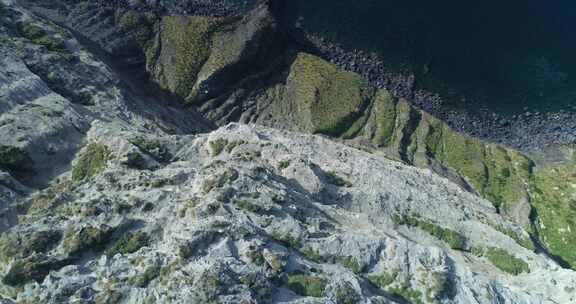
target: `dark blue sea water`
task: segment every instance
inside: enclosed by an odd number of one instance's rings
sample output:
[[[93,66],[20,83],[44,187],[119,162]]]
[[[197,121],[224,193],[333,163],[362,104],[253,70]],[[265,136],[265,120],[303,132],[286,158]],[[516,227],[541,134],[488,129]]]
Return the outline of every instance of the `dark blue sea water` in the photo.
[[[378,54],[386,63],[389,69],[415,73],[418,87],[442,94],[456,105],[468,107],[485,107],[503,113],[516,113],[524,111],[551,111],[572,109],[576,104],[576,1],[560,0],[457,1],[375,0],[293,0],[291,6],[301,18],[300,22],[306,31],[317,34],[339,43],[349,49],[360,49]]]

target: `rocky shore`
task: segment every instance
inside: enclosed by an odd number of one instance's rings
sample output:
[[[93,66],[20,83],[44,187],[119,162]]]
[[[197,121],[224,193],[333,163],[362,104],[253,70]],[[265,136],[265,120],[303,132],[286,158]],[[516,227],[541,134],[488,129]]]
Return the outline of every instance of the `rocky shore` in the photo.
[[[413,105],[426,111],[443,120],[455,130],[480,139],[501,144],[515,148],[525,152],[530,152],[542,149],[549,145],[576,144],[576,104],[573,108],[558,112],[544,112],[534,111],[527,108],[519,109],[520,114],[512,115],[505,115],[483,108],[456,109],[445,102],[442,97],[434,93],[422,90],[417,87],[414,75],[387,72],[385,60],[374,55],[358,50],[347,50],[335,43],[312,35],[307,35],[309,41],[319,52],[322,57],[343,69],[357,73],[377,87],[392,92],[395,97],[403,98]]]

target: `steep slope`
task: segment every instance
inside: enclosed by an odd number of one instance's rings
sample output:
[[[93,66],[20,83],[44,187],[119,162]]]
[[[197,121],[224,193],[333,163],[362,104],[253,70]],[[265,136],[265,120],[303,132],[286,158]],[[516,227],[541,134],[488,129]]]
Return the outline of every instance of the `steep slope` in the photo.
[[[144,65],[152,79],[186,103],[191,104],[207,118],[221,126],[233,121],[257,123],[268,126],[302,132],[323,134],[342,139],[351,144],[421,167],[428,168],[491,201],[499,212],[544,239],[573,239],[576,228],[570,220],[557,229],[537,229],[539,225],[546,227],[557,227],[553,216],[537,216],[548,213],[551,194],[537,198],[534,188],[549,187],[534,174],[535,167],[531,159],[514,150],[463,136],[428,114],[411,106],[406,101],[393,99],[388,92],[374,88],[358,75],[340,70],[320,58],[305,52],[284,34],[285,30],[275,17],[273,9],[264,3],[242,17],[168,16],[117,9],[101,8],[95,5],[73,5],[68,7],[70,14],[63,21],[69,26],[95,35],[87,37],[125,64],[129,63],[144,74]],[[571,254],[576,248],[573,242],[547,242],[542,244],[566,266],[576,262]],[[560,200],[559,207],[569,220],[575,214],[570,201]],[[42,5],[34,4],[34,9],[51,17]],[[565,179],[560,182],[570,188],[572,181]],[[102,27],[110,30],[94,32]]]
[[[460,135],[440,121],[381,90],[373,87],[356,74],[342,71],[287,39],[269,7],[263,4],[243,17],[171,16],[152,11],[140,12],[75,1],[18,1],[0,13],[0,191],[0,296],[21,302],[58,303],[69,301],[105,303],[203,302],[384,303],[490,303],[497,301],[516,303],[570,303],[574,300],[575,271],[560,268],[576,264],[574,189],[576,183],[574,151],[566,147],[562,163],[553,163]],[[206,135],[218,125],[227,126]],[[300,132],[277,131],[263,126]],[[256,125],[228,124],[237,121]]]
[[[19,223],[1,237],[2,294],[23,302],[56,303],[64,301],[146,303],[327,303],[493,303],[493,299],[514,303],[567,303],[575,301],[572,287],[576,282],[576,273],[560,268],[547,258],[535,254],[515,241],[527,238],[527,232],[502,218],[490,204],[430,172],[385,159],[318,137],[251,126],[231,124],[212,133],[198,136],[156,136],[120,127],[113,123],[95,122],[89,132],[86,145],[75,160],[72,172],[48,189],[23,202]],[[165,163],[159,163],[155,146],[164,147]],[[507,231],[513,238],[499,231]]]

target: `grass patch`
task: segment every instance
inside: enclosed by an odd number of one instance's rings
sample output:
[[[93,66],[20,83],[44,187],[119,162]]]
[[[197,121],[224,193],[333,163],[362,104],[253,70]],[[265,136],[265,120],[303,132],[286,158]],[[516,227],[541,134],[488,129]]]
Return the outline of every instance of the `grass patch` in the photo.
[[[297,250],[301,248],[302,246],[301,242],[297,239],[289,235],[276,234],[276,233],[271,236],[273,240],[274,240],[279,243],[288,248],[292,248]]]
[[[149,283],[155,279],[160,276],[161,268],[158,266],[151,266],[147,268],[146,268],[144,272],[129,279],[129,284],[136,287],[142,288],[146,288],[149,284]]]
[[[360,263],[356,258],[352,257],[348,256],[350,257],[341,258],[340,260],[340,264],[349,269],[354,273],[358,275],[359,274],[364,273],[366,270],[366,265]]]
[[[480,257],[484,257],[490,261],[494,266],[503,271],[513,275],[517,275],[522,273],[526,273],[530,272],[529,265],[524,261],[512,255],[503,249],[492,247],[486,248],[473,248],[473,253]]]
[[[106,254],[110,257],[112,257],[118,253],[123,254],[128,254],[133,253],[137,251],[141,248],[148,245],[150,240],[148,234],[141,232],[134,233],[128,233],[122,236],[112,247],[107,250]]]
[[[90,251],[98,252],[104,249],[104,248],[109,241],[112,233],[112,229],[101,229],[93,227],[83,227],[78,230],[72,229],[68,232],[66,238],[64,239],[63,246],[64,250],[71,256],[78,256],[85,252]]]
[[[290,275],[287,279],[287,287],[295,293],[302,296],[315,297],[322,297],[324,293],[327,283],[326,279],[318,277],[305,275]]]
[[[551,166],[543,168],[535,172],[531,187],[531,191],[533,195],[532,203],[534,214],[537,220],[534,225],[535,231],[543,244],[552,254],[562,260],[562,262],[573,269],[576,269],[576,165],[566,165],[564,166]]]
[[[209,146],[211,151],[211,155],[214,157],[220,155],[225,148],[228,144],[228,140],[220,138],[209,142]]]
[[[106,167],[107,162],[111,159],[111,154],[107,147],[101,144],[93,142],[89,144],[86,148],[84,152],[74,166],[72,172],[72,180],[76,182],[81,182],[104,171]]]
[[[466,238],[460,234],[452,230],[445,228],[443,228],[426,220],[420,219],[415,216],[395,216],[393,219],[396,225],[404,225],[412,227],[416,227],[426,232],[444,242],[451,248],[457,250],[462,250],[466,249]]]
[[[156,160],[162,163],[168,163],[173,157],[169,150],[160,142],[156,140],[149,140],[142,137],[137,137],[133,139],[132,138],[131,143],[138,147],[141,150],[151,156]]]
[[[17,177],[23,177],[29,174],[33,171],[32,166],[32,160],[25,151],[17,147],[11,146],[0,145],[0,168],[9,172]]]
[[[399,272],[395,271],[390,273],[376,274],[372,274],[367,277],[369,281],[370,282],[374,285],[384,290],[393,283],[394,283],[398,276],[398,273]]]
[[[56,52],[65,53],[69,53],[65,46],[63,41],[54,37],[49,35],[44,29],[31,23],[18,23],[18,30],[21,35],[35,44],[45,46],[48,50]]]
[[[291,67],[287,82],[287,86],[292,89],[290,99],[294,101],[298,110],[296,114],[300,116],[308,131],[312,133],[321,133],[333,136],[339,136],[346,132],[357,118],[362,114],[360,110],[365,102],[370,100],[375,91],[370,85],[357,74],[341,70],[334,65],[315,56],[299,52]]]
[[[279,170],[283,170],[289,167],[290,165],[290,161],[288,160],[283,160],[278,163],[278,168]]]

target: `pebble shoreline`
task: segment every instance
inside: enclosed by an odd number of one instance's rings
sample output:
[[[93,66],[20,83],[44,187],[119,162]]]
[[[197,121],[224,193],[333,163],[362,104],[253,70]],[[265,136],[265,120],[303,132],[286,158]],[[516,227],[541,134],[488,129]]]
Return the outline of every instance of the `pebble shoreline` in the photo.
[[[415,76],[388,72],[382,59],[359,50],[347,50],[337,44],[309,34],[304,34],[305,42],[318,51],[320,56],[345,70],[358,73],[376,87],[389,90],[394,96],[401,98],[443,120],[454,129],[467,135],[518,149],[525,152],[529,152],[542,149],[550,145],[560,144],[576,144],[576,106],[569,110],[551,113],[531,112],[526,109],[521,114],[512,116],[505,116],[486,109],[472,109],[468,110],[456,109],[445,104],[441,96],[415,88]],[[138,1],[132,0],[99,0],[99,5],[121,7],[139,10],[153,10],[169,14],[187,14],[217,16],[222,17],[242,14],[251,8],[256,1],[252,0],[233,5],[229,0],[191,0],[165,4],[157,0]],[[302,32],[297,35],[302,37]]]

